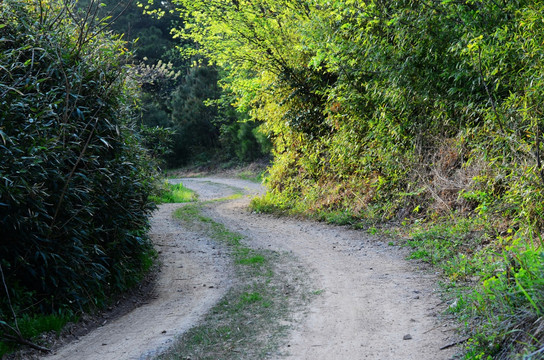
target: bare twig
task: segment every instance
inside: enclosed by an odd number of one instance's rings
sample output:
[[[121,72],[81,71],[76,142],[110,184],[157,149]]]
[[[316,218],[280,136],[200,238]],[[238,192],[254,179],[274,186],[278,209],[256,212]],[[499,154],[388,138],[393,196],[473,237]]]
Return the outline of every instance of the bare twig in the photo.
[[[440,323],[440,324],[434,327],[429,329],[422,333],[425,334],[426,334],[430,332],[440,328],[443,327],[443,323]]]
[[[453,211],[449,205],[433,190],[431,186],[427,184],[424,178],[420,173],[416,171],[417,174],[429,192],[430,192],[434,199],[440,202],[445,206],[449,213],[450,217],[453,217]]]
[[[16,314],[12,305],[11,299],[8,288],[6,282],[2,266],[0,263],[0,273],[8,301],[8,304],[12,312],[16,329],[13,329],[16,333],[20,334],[20,330],[18,326]]]
[[[540,176],[543,186],[544,184],[544,170],[542,166],[541,156],[540,147],[540,136],[541,136],[540,132],[540,128],[538,122],[536,124],[536,153],[535,152],[536,157],[538,172]]]
[[[41,346],[28,340],[21,336],[14,336],[6,334],[1,335],[8,340],[14,341],[21,344],[29,346],[32,348],[45,352],[51,352],[51,349]]]
[[[482,47],[478,46],[478,50],[479,72],[480,78],[483,84],[490,101],[495,115],[497,119],[499,126],[502,132],[504,133],[504,129],[501,116],[499,116],[499,113],[497,109],[495,101],[488,87],[488,85],[484,78],[482,70],[481,52],[481,48]]]
[[[35,349],[45,352],[50,352],[51,350],[45,347],[36,344],[24,338],[18,326],[17,317],[11,301],[11,299],[5,279],[3,269],[0,263],[0,273],[8,301],[8,304],[13,315],[15,326],[15,328],[6,323],[8,322],[2,321],[1,325],[11,331],[16,335],[12,335],[4,333],[0,334],[3,338],[25,345],[27,345]]]
[[[463,343],[469,340],[469,338],[467,338],[451,343],[440,348],[439,350],[444,350],[455,346]]]

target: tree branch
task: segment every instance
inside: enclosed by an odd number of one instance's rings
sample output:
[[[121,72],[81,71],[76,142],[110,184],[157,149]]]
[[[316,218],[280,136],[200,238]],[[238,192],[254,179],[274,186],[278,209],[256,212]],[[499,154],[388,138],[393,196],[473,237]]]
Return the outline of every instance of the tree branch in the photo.
[[[490,101],[495,115],[497,119],[500,128],[503,133],[505,132],[503,127],[502,118],[499,114],[496,105],[495,101],[490,91],[483,75],[482,69],[481,52],[481,48],[478,44],[478,50],[479,72],[480,78],[483,84]]]
[[[16,335],[5,334],[7,333],[2,333],[1,336],[9,340],[25,345],[27,345],[35,349],[45,352],[51,352],[51,350],[45,347],[36,344],[24,338],[19,328],[15,311],[12,305],[11,299],[5,279],[3,269],[0,263],[0,273],[8,301],[9,306],[14,318],[15,327],[10,326],[6,321],[0,321],[0,325],[12,331]]]

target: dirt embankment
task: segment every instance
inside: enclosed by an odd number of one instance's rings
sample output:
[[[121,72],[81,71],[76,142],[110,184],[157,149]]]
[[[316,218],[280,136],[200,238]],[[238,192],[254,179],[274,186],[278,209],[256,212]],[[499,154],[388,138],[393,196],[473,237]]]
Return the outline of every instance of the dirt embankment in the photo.
[[[310,222],[253,214],[247,210],[248,198],[218,203],[207,209],[207,215],[246,236],[248,246],[292,253],[310,271],[312,287],[320,294],[304,313],[292,314],[298,323],[280,349],[270,358],[309,359],[369,359],[426,360],[451,359],[455,352],[455,348],[439,349],[455,341],[455,334],[449,325],[438,321],[437,315],[443,306],[435,291],[437,278],[426,271],[418,269],[416,263],[405,261],[406,251],[387,244],[360,231]],[[228,260],[221,246],[208,239],[182,228],[170,215],[181,204],[162,205],[153,218],[152,237],[160,254],[162,265],[153,294],[148,302],[122,317],[106,323],[85,336],[59,349],[46,359],[144,359],[153,358],[168,346],[174,338],[196,324],[211,307],[220,300],[233,281]],[[200,178],[196,179],[182,179],[184,185],[199,192],[201,200],[209,200],[239,193],[254,194],[263,192],[261,185],[237,179]]]

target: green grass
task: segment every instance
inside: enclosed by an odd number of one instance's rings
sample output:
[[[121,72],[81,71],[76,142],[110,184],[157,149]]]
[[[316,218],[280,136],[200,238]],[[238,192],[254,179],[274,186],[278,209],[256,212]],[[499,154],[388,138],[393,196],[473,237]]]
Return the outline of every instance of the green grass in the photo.
[[[252,265],[263,264],[266,260],[264,256],[260,255],[255,255],[257,256],[254,256],[242,259],[238,259],[237,262],[239,264],[248,265]]]
[[[18,319],[17,323],[23,337],[39,343],[39,339],[37,338],[40,334],[53,331],[59,334],[63,327],[69,322],[78,322],[78,317],[71,313],[60,313],[62,314],[38,315],[31,316],[25,315]],[[0,341],[0,356],[11,353],[19,348],[19,344],[8,341]],[[8,331],[7,335],[14,335]],[[0,339],[1,335],[2,328],[0,328]],[[14,326],[13,322],[9,325]]]
[[[539,245],[535,245],[533,239],[527,239],[511,230],[504,235],[493,234],[493,229],[477,217],[472,219],[460,218],[432,224],[412,226],[410,236],[404,243],[413,250],[409,258],[422,260],[442,270],[445,278],[444,288],[454,305],[447,310],[465,324],[464,331],[467,338],[465,359],[543,359],[544,351],[539,352],[544,344],[544,335],[541,330],[544,325],[544,254]]]
[[[165,183],[157,195],[151,195],[149,199],[157,204],[168,203],[182,203],[195,201],[198,198],[195,192],[189,189],[184,187],[182,183],[176,184]]]
[[[292,209],[294,205],[289,201],[287,196],[280,196],[275,194],[268,192],[262,196],[253,198],[251,201],[250,206],[252,210],[258,213],[268,213],[282,215],[288,214],[292,213]]]
[[[212,200],[212,202],[223,201],[234,200],[239,199],[243,197],[244,197],[244,195],[242,191],[239,191],[234,194],[218,199]]]
[[[174,215],[185,227],[209,237],[228,248],[237,281],[225,296],[206,316],[203,322],[183,335],[169,351],[159,358],[164,359],[261,359],[276,351],[288,329],[289,316],[294,310],[305,306],[311,297],[317,296],[306,289],[305,279],[307,274],[297,266],[297,262],[291,255],[265,250],[253,249],[245,245],[243,236],[203,215],[201,211],[203,204],[188,204],[176,211]]]
[[[319,220],[324,221],[330,224],[343,225],[353,225],[357,222],[357,218],[352,214],[348,211],[320,211],[316,215],[312,216]]]

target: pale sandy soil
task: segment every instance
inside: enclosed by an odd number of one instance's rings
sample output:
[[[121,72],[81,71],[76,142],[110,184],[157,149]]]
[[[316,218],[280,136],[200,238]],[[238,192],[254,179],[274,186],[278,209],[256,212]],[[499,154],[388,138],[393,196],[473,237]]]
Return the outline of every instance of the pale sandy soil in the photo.
[[[447,322],[441,322],[437,316],[444,306],[437,293],[437,277],[427,270],[418,269],[418,263],[406,261],[406,250],[392,246],[363,232],[311,222],[253,214],[247,210],[248,198],[215,203],[207,208],[207,215],[246,236],[248,246],[292,253],[311,273],[310,283],[319,294],[304,312],[293,314],[295,325],[278,352],[270,355],[274,359],[325,359],[428,360],[451,359],[456,352],[455,348],[439,350],[457,339],[453,330]],[[212,306],[220,300],[234,280],[222,247],[181,227],[171,217],[172,210],[181,205],[163,205],[153,218],[152,237],[160,254],[162,265],[153,298],[146,304],[56,351],[49,359],[151,359],[167,347],[175,337],[198,323]],[[260,185],[237,179],[200,178],[196,179],[182,179],[184,185],[197,191],[202,201],[233,195],[242,189],[245,194],[255,195],[264,191]]]
[[[456,341],[457,336],[448,322],[440,322],[437,316],[444,306],[437,293],[437,278],[427,270],[419,270],[415,262],[406,261],[407,250],[392,246],[363,232],[313,222],[253,214],[247,211],[247,199],[217,204],[208,211],[208,215],[247,237],[250,246],[278,251],[291,251],[313,274],[311,281],[322,294],[310,306],[309,312],[301,321],[281,350],[278,358],[322,360],[328,359],[427,360],[451,359],[457,351],[453,348],[443,350],[439,349]]]
[[[162,263],[154,293],[148,303],[119,318],[96,329],[90,333],[56,351],[54,355],[46,357],[47,360],[67,359],[82,360],[96,360],[151,359],[168,347],[175,337],[194,326],[212,306],[220,300],[230,286],[228,259],[219,246],[211,241],[180,227],[172,217],[172,213],[180,204],[166,204],[160,206],[153,219],[151,234]]]

